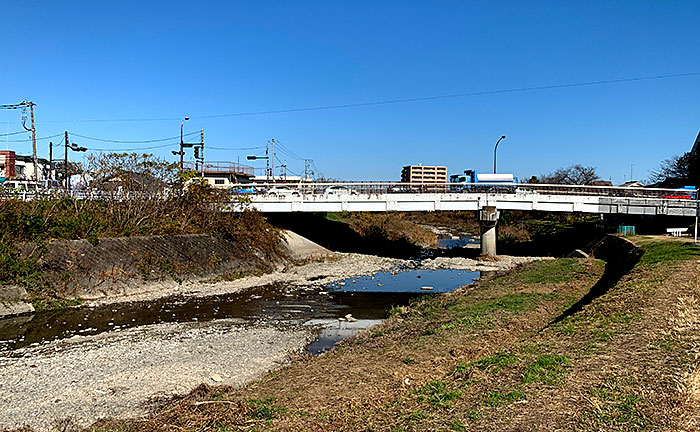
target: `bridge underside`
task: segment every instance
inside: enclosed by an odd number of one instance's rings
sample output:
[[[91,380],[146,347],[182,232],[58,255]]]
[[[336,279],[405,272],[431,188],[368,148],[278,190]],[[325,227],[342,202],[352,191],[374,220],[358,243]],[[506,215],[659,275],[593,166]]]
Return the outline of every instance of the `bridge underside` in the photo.
[[[691,200],[673,199],[599,196],[591,195],[523,193],[390,193],[386,194],[330,195],[314,194],[279,196],[252,196],[251,206],[262,212],[338,212],[347,211],[370,212],[405,211],[478,211],[482,228],[481,248],[483,255],[496,255],[496,226],[500,210],[507,210],[609,214],[684,216],[696,216],[696,202]]]

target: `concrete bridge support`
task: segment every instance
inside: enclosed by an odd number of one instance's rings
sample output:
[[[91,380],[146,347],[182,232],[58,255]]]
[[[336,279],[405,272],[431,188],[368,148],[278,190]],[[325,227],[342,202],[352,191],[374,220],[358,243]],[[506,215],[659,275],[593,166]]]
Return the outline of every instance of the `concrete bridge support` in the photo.
[[[488,206],[482,208],[479,212],[480,227],[481,235],[481,255],[490,255],[494,256],[497,254],[496,249],[497,232],[496,227],[499,215],[499,212],[496,207]]]

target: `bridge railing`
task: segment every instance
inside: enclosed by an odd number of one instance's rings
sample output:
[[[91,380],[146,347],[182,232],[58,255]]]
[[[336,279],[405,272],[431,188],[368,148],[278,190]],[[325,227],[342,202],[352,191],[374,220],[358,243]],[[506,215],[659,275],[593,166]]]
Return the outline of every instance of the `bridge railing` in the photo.
[[[495,194],[516,194],[567,195],[630,198],[642,198],[668,200],[697,200],[699,195],[696,191],[685,189],[568,185],[484,183],[473,184],[433,183],[409,183],[382,181],[362,181],[358,182],[326,182],[322,183],[312,182],[290,183],[240,184],[232,186],[229,190],[232,195],[248,195],[263,197],[297,196],[314,197],[351,196],[369,195],[434,193],[455,194],[484,193]],[[6,189],[0,186],[0,198],[10,198],[28,200],[55,195],[70,196],[79,199],[114,199],[114,194],[89,189],[68,191],[62,190],[42,190],[38,191]],[[126,194],[119,199],[134,199],[134,194]],[[161,197],[165,197],[170,194],[165,190]]]
[[[416,183],[373,181],[346,182],[318,183],[314,182],[290,183],[244,184],[232,187],[232,193],[240,192],[263,196],[306,195],[324,196],[341,195],[372,195],[410,193],[418,194],[423,193],[446,193],[455,194],[478,193],[503,194],[583,195],[628,198],[642,198],[676,200],[697,199],[697,191],[684,189],[604,186],[544,184],[486,183],[469,184],[447,183]]]

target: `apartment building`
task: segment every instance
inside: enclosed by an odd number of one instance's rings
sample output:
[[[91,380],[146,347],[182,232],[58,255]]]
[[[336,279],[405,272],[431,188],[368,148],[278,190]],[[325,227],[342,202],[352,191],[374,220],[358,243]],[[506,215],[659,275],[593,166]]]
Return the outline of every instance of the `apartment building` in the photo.
[[[414,165],[404,166],[401,173],[401,182],[408,183],[447,183],[447,166],[424,166],[420,164],[418,165]]]

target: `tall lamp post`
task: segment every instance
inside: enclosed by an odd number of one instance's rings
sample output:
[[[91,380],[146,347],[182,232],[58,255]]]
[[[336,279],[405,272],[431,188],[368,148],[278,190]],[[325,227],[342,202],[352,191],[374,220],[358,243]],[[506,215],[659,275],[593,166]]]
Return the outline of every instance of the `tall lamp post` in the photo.
[[[494,165],[493,172],[495,175],[497,166],[496,163],[496,158],[498,145],[501,141],[502,140],[506,138],[506,136],[501,136],[498,140],[495,146],[494,151]]]

